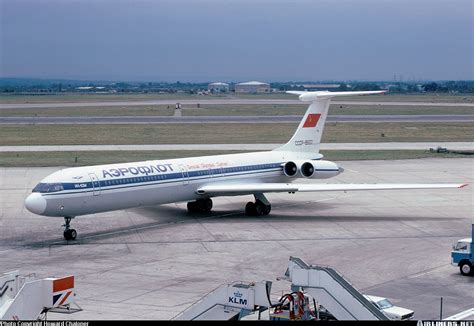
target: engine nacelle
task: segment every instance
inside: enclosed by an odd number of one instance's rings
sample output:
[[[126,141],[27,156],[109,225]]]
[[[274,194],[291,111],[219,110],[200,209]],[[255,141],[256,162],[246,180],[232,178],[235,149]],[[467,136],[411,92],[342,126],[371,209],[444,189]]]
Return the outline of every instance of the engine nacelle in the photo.
[[[295,161],[297,162],[290,161],[284,164],[283,169],[283,173],[288,177],[293,177],[298,176],[306,178],[319,179],[325,179],[333,177],[343,172],[343,168],[339,166],[335,163],[330,161],[320,160],[310,160],[306,161]]]
[[[283,167],[283,173],[288,177],[294,177],[296,176],[298,171],[298,167],[296,163],[292,161],[288,161],[290,162],[285,163]]]
[[[314,174],[315,170],[314,163],[312,162],[305,162],[300,165],[300,171],[302,176],[307,178],[311,178]]]
[[[330,178],[336,176],[342,172],[343,172],[343,168],[339,166],[335,163],[330,161],[320,160],[313,160],[311,161],[306,161],[300,165],[300,172],[302,176],[306,178],[319,179],[325,179]]]

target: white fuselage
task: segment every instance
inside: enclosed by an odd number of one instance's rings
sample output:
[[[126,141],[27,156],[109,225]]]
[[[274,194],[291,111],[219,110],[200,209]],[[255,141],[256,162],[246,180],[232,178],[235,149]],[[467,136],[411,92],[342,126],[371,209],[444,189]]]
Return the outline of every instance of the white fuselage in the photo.
[[[195,191],[200,187],[210,184],[241,182],[289,182],[295,179],[285,176],[282,172],[282,165],[292,159],[320,160],[323,155],[311,153],[304,157],[295,157],[295,153],[285,152],[257,152],[251,153],[211,156],[105,165],[71,168],[58,171],[43,179],[30,196],[26,199],[25,204],[29,210],[39,215],[63,217],[68,216],[72,217],[87,214],[175,202],[191,201],[204,198]],[[321,170],[321,179],[340,174],[337,165],[327,161],[319,161],[326,163]]]

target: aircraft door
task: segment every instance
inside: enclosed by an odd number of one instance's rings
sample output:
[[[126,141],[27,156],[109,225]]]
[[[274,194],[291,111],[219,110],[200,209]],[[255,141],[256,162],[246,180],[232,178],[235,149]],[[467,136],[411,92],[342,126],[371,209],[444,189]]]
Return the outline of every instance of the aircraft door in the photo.
[[[99,196],[101,191],[100,182],[96,174],[94,173],[89,173],[89,176],[91,180],[93,189],[93,196]]]
[[[189,183],[189,174],[187,169],[183,164],[179,164],[179,167],[181,171],[183,179],[183,185],[188,185]]]

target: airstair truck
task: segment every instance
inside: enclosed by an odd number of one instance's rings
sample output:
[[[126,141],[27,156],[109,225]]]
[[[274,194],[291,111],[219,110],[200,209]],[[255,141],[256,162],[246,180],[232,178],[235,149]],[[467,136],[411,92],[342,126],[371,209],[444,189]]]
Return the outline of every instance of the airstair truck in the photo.
[[[473,241],[474,237],[474,224],[472,224],[471,238],[460,239],[457,243],[453,245],[453,249],[451,254],[452,262],[452,266],[459,266],[462,275],[474,275],[474,245]]]
[[[82,310],[73,308],[70,305],[75,302],[75,297],[74,276],[68,276],[60,278],[51,278],[37,279],[33,275],[21,276],[19,271],[13,271],[4,274],[0,274],[0,320],[41,320],[45,319],[48,312],[72,313]]]

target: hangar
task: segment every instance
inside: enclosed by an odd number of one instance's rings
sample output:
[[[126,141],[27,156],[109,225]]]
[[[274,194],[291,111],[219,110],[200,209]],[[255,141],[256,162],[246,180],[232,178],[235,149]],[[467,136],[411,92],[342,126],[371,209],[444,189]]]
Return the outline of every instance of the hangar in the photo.
[[[235,85],[235,92],[238,93],[266,93],[270,92],[270,84],[262,82],[254,81],[250,81],[248,82],[240,83]]]

